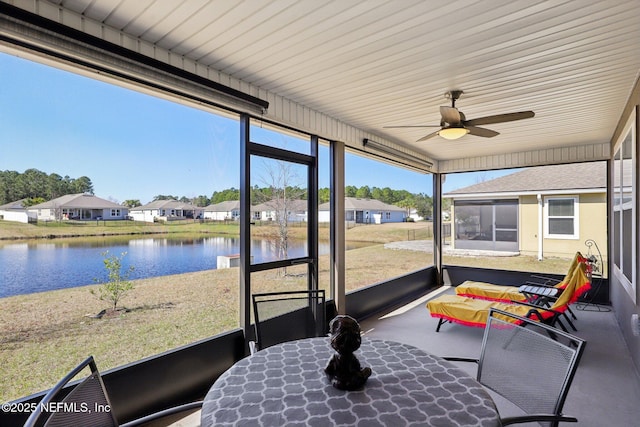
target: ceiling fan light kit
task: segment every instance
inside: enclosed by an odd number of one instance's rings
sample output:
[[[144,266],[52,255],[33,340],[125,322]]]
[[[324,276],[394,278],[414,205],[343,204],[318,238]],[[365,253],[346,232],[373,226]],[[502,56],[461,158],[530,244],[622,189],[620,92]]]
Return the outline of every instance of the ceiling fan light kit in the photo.
[[[458,139],[465,135],[469,133],[468,129],[461,127],[450,127],[441,129],[438,133],[439,136],[448,140],[453,140]]]

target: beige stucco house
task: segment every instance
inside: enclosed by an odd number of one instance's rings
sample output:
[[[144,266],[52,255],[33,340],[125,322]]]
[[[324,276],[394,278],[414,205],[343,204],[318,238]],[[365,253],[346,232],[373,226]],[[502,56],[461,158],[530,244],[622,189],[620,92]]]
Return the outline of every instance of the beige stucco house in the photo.
[[[152,222],[159,221],[170,221],[200,218],[204,209],[193,205],[190,203],[173,200],[156,200],[145,205],[131,208],[129,213],[132,219],[136,221]]]
[[[345,197],[345,220],[352,223],[375,224],[379,224],[391,222],[401,222],[405,221],[407,216],[406,209],[374,199],[351,197]],[[318,218],[319,222],[330,222],[330,202],[319,205]]]
[[[282,215],[285,209],[285,202],[281,200],[274,200],[258,204],[251,207],[251,219],[255,221],[276,221],[278,212]],[[307,222],[308,216],[307,200],[295,200],[286,200],[286,213],[288,222]]]
[[[37,205],[30,206],[27,210],[31,215],[36,215],[38,221],[83,220],[122,220],[126,218],[128,214],[128,208],[111,201],[103,199],[91,194],[79,193],[75,194],[68,194]]]
[[[606,178],[606,162],[587,163],[547,166],[524,169],[508,175],[445,193],[443,197],[452,199],[451,246],[457,249],[474,249],[512,252],[539,257],[571,257],[577,250],[586,251],[585,240],[593,239],[605,255],[607,245],[606,224],[607,219]]]
[[[231,220],[239,220],[240,214],[240,202],[237,200],[232,200],[230,201],[225,201],[215,204],[211,204],[204,208],[203,213],[203,219],[211,219],[220,221]]]
[[[29,212],[23,204],[26,199],[22,199],[17,201],[16,201],[2,205],[0,205],[0,220],[17,222],[26,223],[33,222],[37,222],[36,212]]]

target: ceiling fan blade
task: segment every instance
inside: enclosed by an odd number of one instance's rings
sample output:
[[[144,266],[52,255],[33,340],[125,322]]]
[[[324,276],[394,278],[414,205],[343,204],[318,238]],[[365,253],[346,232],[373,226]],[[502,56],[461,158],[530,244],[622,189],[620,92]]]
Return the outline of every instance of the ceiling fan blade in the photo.
[[[436,136],[440,130],[433,132],[417,140],[416,142],[421,142]]]
[[[464,125],[474,126],[477,125],[482,125],[500,123],[530,118],[534,117],[535,113],[532,111],[522,111],[524,112],[509,113],[489,116],[468,120],[463,122]]]
[[[383,126],[383,128],[416,128],[435,127],[440,127],[440,125],[397,125],[395,126]]]
[[[499,135],[499,132],[483,128],[472,126],[465,126],[466,129],[469,130],[469,134],[472,135],[483,137],[493,137]]]
[[[455,107],[440,106],[440,111],[442,118],[442,120],[450,125],[458,125],[461,121],[461,117],[459,112]]]

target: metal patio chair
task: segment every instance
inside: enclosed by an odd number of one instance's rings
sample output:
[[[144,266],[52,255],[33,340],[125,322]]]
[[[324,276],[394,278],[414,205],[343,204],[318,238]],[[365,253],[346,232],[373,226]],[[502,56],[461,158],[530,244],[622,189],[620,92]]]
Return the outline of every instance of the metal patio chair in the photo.
[[[119,424],[113,412],[109,397],[93,357],[89,356],[48,391],[27,420],[23,427],[43,426],[48,427],[67,427],[71,426],[94,427],[134,427],[175,414],[195,410],[202,406],[202,401],[193,402],[161,411],[124,424]],[[83,379],[69,391],[68,384],[88,366],[90,370],[90,375]]]
[[[477,380],[486,387],[516,405],[524,413],[512,416],[501,417],[502,426],[536,421],[545,426],[557,426],[559,422],[577,422],[577,418],[564,415],[561,411],[585,347],[585,341],[568,333],[533,320],[491,308],[485,329],[480,358],[476,359],[453,357],[444,357],[449,361],[478,363]]]
[[[255,324],[256,341],[249,341],[249,347],[252,354],[269,346],[290,340],[322,336],[326,335],[326,315],[325,290],[302,290],[298,291],[289,291],[252,294]],[[281,317],[284,314],[288,314],[285,318]]]

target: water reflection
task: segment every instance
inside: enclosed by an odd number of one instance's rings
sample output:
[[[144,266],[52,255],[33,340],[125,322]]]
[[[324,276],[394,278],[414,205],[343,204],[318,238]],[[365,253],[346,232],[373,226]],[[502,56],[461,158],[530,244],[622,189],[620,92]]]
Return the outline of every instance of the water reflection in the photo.
[[[0,297],[87,285],[106,280],[106,272],[103,261],[103,253],[108,250],[112,256],[127,252],[123,260],[123,270],[132,265],[136,268],[131,275],[131,279],[137,279],[213,269],[217,269],[217,256],[238,254],[240,241],[238,237],[216,236],[195,238],[191,237],[102,237],[80,238],[45,241],[40,240],[14,243],[3,243],[0,247]],[[266,239],[253,239],[251,252],[254,264],[277,259],[277,255],[266,248],[272,247]],[[303,256],[306,252],[306,241],[292,241],[289,245],[288,257],[293,258]],[[329,244],[325,242],[319,245],[319,251],[321,255],[329,253]]]

